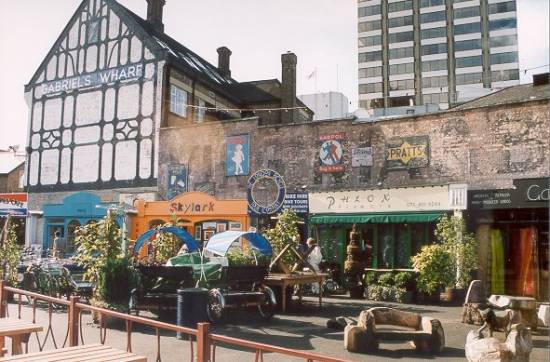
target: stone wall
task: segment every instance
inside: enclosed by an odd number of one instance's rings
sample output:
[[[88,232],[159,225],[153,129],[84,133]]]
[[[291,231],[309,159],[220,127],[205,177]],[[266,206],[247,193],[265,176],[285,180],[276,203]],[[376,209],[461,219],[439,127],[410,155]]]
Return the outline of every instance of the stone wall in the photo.
[[[548,150],[549,124],[547,102],[533,101],[521,104],[456,111],[451,110],[435,114],[415,116],[369,123],[358,123],[350,119],[278,126],[258,126],[258,117],[234,121],[214,122],[161,129],[160,152],[159,191],[162,196],[167,190],[167,164],[186,164],[189,168],[189,191],[196,190],[207,182],[214,188],[216,197],[223,198],[246,198],[246,183],[249,176],[225,176],[225,136],[251,134],[250,173],[263,168],[272,168],[282,174],[289,189],[306,187],[310,191],[322,191],[340,189],[360,189],[382,187],[418,186],[453,183],[467,183],[470,189],[486,189],[512,187],[512,179],[549,176],[549,154]],[[405,171],[388,171],[385,166],[384,155],[386,142],[393,137],[429,136],[429,165],[415,173]],[[345,133],[344,150],[344,172],[333,174],[319,174],[319,136],[339,132]],[[351,148],[369,146],[373,146],[373,167],[351,168]]]

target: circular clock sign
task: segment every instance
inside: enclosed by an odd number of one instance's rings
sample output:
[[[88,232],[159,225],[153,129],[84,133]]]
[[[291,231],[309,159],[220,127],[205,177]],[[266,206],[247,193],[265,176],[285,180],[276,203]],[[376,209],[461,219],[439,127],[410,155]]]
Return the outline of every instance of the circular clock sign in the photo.
[[[247,186],[248,210],[249,214],[264,215],[274,214],[280,210],[284,203],[286,192],[286,186],[283,177],[276,171],[269,169],[264,169],[256,172],[249,178]]]

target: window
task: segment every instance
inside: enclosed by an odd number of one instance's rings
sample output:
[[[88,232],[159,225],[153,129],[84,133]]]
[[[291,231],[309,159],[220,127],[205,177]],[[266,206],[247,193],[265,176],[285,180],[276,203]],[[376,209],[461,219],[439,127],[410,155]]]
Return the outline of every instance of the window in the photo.
[[[489,14],[502,13],[507,12],[511,12],[516,11],[516,5],[515,1],[512,1],[508,2],[504,2],[492,4],[489,4],[488,11]]]
[[[434,12],[421,14],[420,19],[421,23],[426,23],[440,21],[444,21],[446,20],[446,16],[445,11],[437,11],[439,12]]]
[[[359,69],[359,78],[364,78],[380,76],[382,75],[382,67],[378,66],[380,67],[375,67],[365,68]]]
[[[481,23],[477,22],[475,23],[471,23],[454,25],[454,34],[457,35],[481,32]]]
[[[358,8],[358,15],[359,17],[363,17],[368,16],[381,14],[381,6],[379,5],[375,5],[371,6],[363,7]]]
[[[456,77],[456,84],[458,85],[473,84],[483,83],[482,74],[483,73],[469,73],[467,74],[457,74]]]
[[[446,87],[448,83],[447,82],[447,77],[446,75],[444,76],[440,76],[428,77],[422,78],[422,87],[425,88],[437,88]]]
[[[373,35],[375,36],[363,37],[359,38],[359,47],[371,46],[380,45],[382,42],[382,36],[380,35]]]
[[[491,80],[494,82],[500,81],[515,80],[519,80],[519,70],[517,69],[511,69],[507,70],[493,71],[491,73]]]
[[[194,110],[194,121],[197,123],[202,123],[204,120],[205,115],[206,111],[205,106],[206,108],[206,103],[203,99],[197,98],[196,106],[198,106],[199,107]]]
[[[425,39],[442,37],[446,37],[447,32],[445,27],[439,27],[437,28],[425,29],[421,30],[421,39]]]
[[[472,40],[458,41],[454,42],[455,47],[455,51],[464,51],[477,49],[481,49],[482,45],[481,44],[481,39],[470,39]]]
[[[422,70],[423,72],[436,71],[443,70],[447,70],[447,59],[438,59],[440,60],[424,61],[422,63]]]
[[[382,52],[380,51],[375,51],[373,52],[360,53],[359,56],[359,62],[367,62],[381,60],[382,58]]]
[[[479,6],[475,6],[471,7],[468,7],[464,8],[454,9],[454,18],[456,19],[463,18],[480,16],[480,10]]]
[[[171,93],[170,112],[174,113],[182,117],[187,117],[187,92],[176,86],[171,84]]]
[[[388,21],[388,26],[389,28],[396,27],[411,25],[413,24],[413,19],[412,14],[411,16],[407,16],[394,18],[389,18]]]
[[[515,18],[511,18],[507,19],[489,20],[489,30],[493,31],[494,30],[516,28],[517,24],[517,23]]]
[[[481,66],[482,64],[482,57],[480,56],[471,56],[473,57],[468,57],[456,58],[456,68],[461,68],[470,67]]]
[[[400,90],[414,89],[414,79],[405,79],[407,80],[402,80],[390,81],[390,89],[391,91]]]
[[[382,83],[372,83],[368,84],[360,84],[359,87],[359,92],[360,94],[373,93],[382,92]]]
[[[368,31],[377,30],[381,29],[381,20],[372,20],[374,21],[361,22],[359,23],[358,28],[359,32],[363,32]]]
[[[402,32],[398,33],[390,33],[389,36],[389,43],[396,43],[400,42],[413,41],[414,39],[414,33],[412,32]]]
[[[410,73],[414,73],[414,63],[405,63],[403,64],[398,64],[390,65],[389,69],[390,75],[405,74]]]
[[[504,36],[492,37],[489,39],[490,47],[497,47],[510,46],[517,45],[517,36],[515,35],[506,35],[508,36]]]
[[[99,27],[100,21],[98,20],[94,21],[91,21],[88,26],[87,29],[88,33],[87,36],[87,40],[90,45],[99,41],[99,35],[100,25]]]
[[[411,47],[406,47],[408,48],[404,48],[390,49],[389,53],[389,57],[390,59],[394,59],[412,57],[414,56],[413,48]]]
[[[432,104],[447,103],[448,101],[448,94],[446,93],[437,93],[433,94],[429,94],[423,95],[423,100],[424,104]]]
[[[440,44],[435,44],[423,45],[421,48],[421,54],[424,55],[436,54],[445,53],[447,52],[447,44],[445,43],[438,43]]]
[[[491,63],[492,64],[496,64],[511,63],[518,62],[518,56],[517,52],[506,52],[508,53],[504,53],[492,54],[490,55]]]
[[[389,3],[388,6],[388,12],[394,12],[412,9],[412,7],[413,1],[409,1],[411,0],[407,1],[403,1],[394,3]]]
[[[420,7],[426,7],[443,5],[445,4],[445,0],[421,0],[420,5]]]

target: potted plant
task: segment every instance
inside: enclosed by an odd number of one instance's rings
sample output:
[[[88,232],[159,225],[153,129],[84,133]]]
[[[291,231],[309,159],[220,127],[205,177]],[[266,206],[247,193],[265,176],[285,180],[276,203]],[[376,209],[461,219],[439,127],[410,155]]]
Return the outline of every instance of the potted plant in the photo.
[[[452,262],[454,277],[453,283],[447,286],[447,294],[449,301],[462,301],[469,283],[472,279],[472,272],[478,268],[478,262],[476,242],[474,235],[467,231],[465,223],[463,219],[456,216],[444,216],[437,224],[435,232],[435,236],[447,252],[449,257]]]
[[[439,244],[425,245],[418,254],[412,257],[413,267],[417,273],[417,302],[434,302],[439,300],[439,293],[442,288],[453,284],[455,275],[452,261],[449,257],[449,253],[443,245]]]

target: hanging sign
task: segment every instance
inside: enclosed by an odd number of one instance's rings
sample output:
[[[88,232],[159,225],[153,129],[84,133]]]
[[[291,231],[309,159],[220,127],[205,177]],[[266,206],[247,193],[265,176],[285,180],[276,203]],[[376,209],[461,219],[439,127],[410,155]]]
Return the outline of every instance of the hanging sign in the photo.
[[[343,158],[343,141],[345,137],[345,133],[337,133],[333,134],[321,135],[319,139],[321,143],[319,151],[320,165],[318,170],[322,173],[335,173],[344,171]]]
[[[0,216],[8,215],[19,216],[27,216],[27,193],[9,193],[7,194],[0,194]]]
[[[414,137],[393,138],[386,143],[385,158],[385,166],[387,170],[398,170],[427,167],[429,163],[429,136],[416,136]]]
[[[351,161],[352,167],[368,167],[373,165],[373,151],[372,147],[366,147],[362,148],[351,148]]]
[[[271,169],[264,169],[256,172],[249,178],[247,185],[248,211],[249,215],[253,215],[257,216],[264,215],[268,215],[276,213],[281,209],[284,203],[286,192],[286,186],[283,178],[279,173]]]

